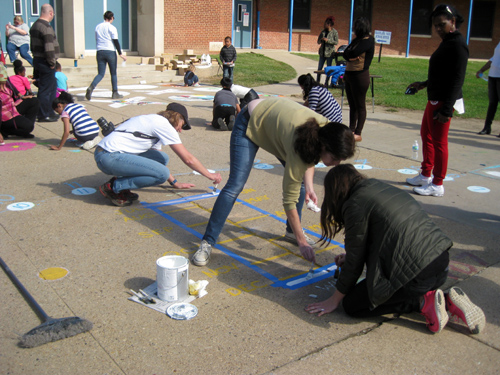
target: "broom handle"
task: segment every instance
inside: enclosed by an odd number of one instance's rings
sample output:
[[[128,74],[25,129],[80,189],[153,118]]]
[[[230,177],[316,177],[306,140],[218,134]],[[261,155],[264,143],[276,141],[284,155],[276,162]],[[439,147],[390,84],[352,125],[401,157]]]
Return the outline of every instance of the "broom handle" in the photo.
[[[35,309],[35,311],[44,322],[50,318],[32,296],[15,275],[0,256],[0,264],[9,277],[13,282],[21,293]]]

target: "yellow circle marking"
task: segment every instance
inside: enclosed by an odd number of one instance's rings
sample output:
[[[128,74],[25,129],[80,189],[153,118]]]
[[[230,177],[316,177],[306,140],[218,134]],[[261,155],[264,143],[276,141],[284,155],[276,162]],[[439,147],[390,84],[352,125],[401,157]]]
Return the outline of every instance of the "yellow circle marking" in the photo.
[[[52,267],[41,271],[39,274],[39,277],[44,280],[55,280],[60,279],[66,276],[69,272],[69,271],[63,268],[59,267]]]

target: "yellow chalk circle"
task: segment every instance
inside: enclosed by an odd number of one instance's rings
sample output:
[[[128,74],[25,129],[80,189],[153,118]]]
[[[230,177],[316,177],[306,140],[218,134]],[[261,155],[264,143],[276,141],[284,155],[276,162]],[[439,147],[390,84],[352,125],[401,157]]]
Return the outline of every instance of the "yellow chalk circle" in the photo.
[[[55,280],[60,279],[66,276],[69,272],[67,269],[60,267],[52,267],[41,271],[39,274],[39,277],[44,280]]]

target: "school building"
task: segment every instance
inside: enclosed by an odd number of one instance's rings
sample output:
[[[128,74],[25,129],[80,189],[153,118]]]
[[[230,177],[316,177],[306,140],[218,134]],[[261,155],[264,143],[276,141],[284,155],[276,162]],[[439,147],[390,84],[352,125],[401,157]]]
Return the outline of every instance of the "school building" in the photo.
[[[164,52],[181,53],[185,49],[192,49],[197,54],[218,52],[225,36],[231,36],[236,48],[255,49],[277,49],[301,52],[314,52],[318,51],[317,38],[327,16],[333,15],[340,40],[339,45],[349,44],[353,20],[363,15],[371,21],[373,35],[377,30],[384,38],[383,55],[428,56],[436,49],[441,39],[432,31],[429,19],[432,9],[442,1],[426,0],[204,0],[199,1],[187,0],[2,0],[2,11],[0,17],[1,32],[6,29],[2,26],[12,21],[14,15],[21,15],[29,26],[39,17],[40,6],[48,2],[54,7],[56,16],[53,22],[61,47],[63,56],[73,58],[95,55],[94,28],[103,20],[102,15],[107,9],[115,13],[114,26],[118,29],[120,44],[126,53],[144,56],[157,56]],[[500,39],[500,0],[452,0],[447,3],[456,7],[466,20],[460,29],[469,44],[471,58],[490,58]],[[2,35],[2,44],[6,43],[6,38]]]

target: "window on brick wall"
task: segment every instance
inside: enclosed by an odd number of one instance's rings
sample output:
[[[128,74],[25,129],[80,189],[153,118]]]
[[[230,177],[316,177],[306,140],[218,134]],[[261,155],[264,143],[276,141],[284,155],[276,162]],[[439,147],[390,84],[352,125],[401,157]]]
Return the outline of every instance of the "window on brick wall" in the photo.
[[[432,32],[432,28],[430,20],[430,16],[433,10],[433,0],[414,0],[413,4],[412,19],[411,34],[416,35],[428,35],[430,36]]]
[[[495,5],[496,5],[494,1],[480,1],[476,0],[473,4],[470,33],[470,37],[475,38],[485,38],[492,39],[494,21],[495,9]]]
[[[293,22],[292,24],[293,30],[310,30],[310,24],[311,4],[311,0],[293,0]]]
[[[360,17],[364,17],[368,19],[370,23],[371,26],[372,24],[372,0],[355,0],[354,3],[353,20],[355,20]]]

